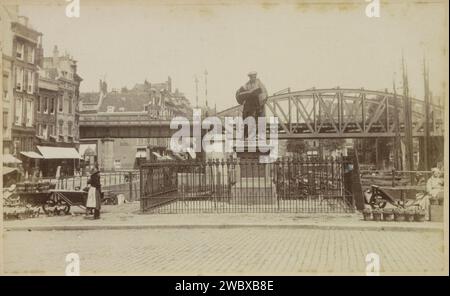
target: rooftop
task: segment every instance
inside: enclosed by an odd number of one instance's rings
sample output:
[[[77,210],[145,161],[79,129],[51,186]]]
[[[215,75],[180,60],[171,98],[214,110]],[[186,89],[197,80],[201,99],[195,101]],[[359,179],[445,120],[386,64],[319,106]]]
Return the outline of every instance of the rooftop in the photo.
[[[97,112],[107,112],[109,107],[114,112],[142,112],[145,110],[145,106],[150,104],[155,107],[150,109],[160,109],[160,98],[164,98],[164,105],[176,115],[191,114],[191,107],[189,102],[183,95],[183,94],[177,91],[174,93],[169,92],[170,86],[170,79],[168,82],[160,83],[150,83],[146,81],[141,84],[137,84],[131,89],[122,88],[122,90],[114,90],[107,92],[103,82],[100,83],[104,96],[98,109]],[[98,104],[101,96],[100,92],[88,92],[84,93],[80,93],[80,99],[84,105],[93,105]]]

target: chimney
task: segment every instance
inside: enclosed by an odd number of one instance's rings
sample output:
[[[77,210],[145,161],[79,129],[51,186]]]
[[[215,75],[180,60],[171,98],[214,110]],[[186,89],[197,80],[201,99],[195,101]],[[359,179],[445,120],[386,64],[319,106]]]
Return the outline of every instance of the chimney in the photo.
[[[58,66],[59,52],[57,47],[55,44],[53,51],[53,66],[56,67]]]
[[[106,81],[103,81],[102,88],[103,91],[106,95],[107,91],[107,85]]]
[[[103,83],[101,79],[99,81],[99,92],[102,93],[103,87]]]
[[[39,67],[44,68],[44,50],[42,46],[41,45],[38,45],[37,49],[36,47],[36,63]]]
[[[168,76],[168,80],[167,82],[168,88],[168,92],[171,93],[172,91],[172,81],[170,76]]]
[[[19,16],[18,19],[20,24],[25,25],[23,26],[28,27],[28,19],[29,21],[28,17],[24,16]]]

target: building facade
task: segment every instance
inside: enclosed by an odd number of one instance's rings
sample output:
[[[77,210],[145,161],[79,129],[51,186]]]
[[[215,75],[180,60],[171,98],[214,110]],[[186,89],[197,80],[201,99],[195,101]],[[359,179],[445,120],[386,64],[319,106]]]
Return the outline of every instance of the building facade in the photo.
[[[59,96],[58,82],[43,75],[39,77],[39,94],[36,103],[36,111],[35,115],[36,121],[36,132],[37,144],[43,146],[57,146],[57,103]]]
[[[3,147],[3,154],[13,154],[12,127],[14,112],[13,81],[13,42],[13,34],[11,26],[11,22],[17,20],[17,8],[13,6],[8,6],[0,5],[0,53],[1,57],[0,62],[0,69],[2,69],[2,82],[0,86],[1,88],[2,104],[2,125]]]
[[[61,56],[56,45],[52,57],[45,57],[43,60],[43,76],[47,79],[56,81],[58,86],[58,93],[55,105],[56,122],[52,133],[55,138],[57,146],[79,148],[79,89],[82,79],[77,73],[77,61],[67,54]],[[48,99],[53,97],[49,94]]]
[[[108,91],[107,82],[99,80],[99,92],[82,93],[82,112],[93,116],[97,113],[111,113],[112,116],[117,115],[128,115],[128,116],[148,114],[149,119],[160,120],[168,120],[176,116],[186,116],[192,114],[192,109],[189,102],[183,94],[177,90],[172,91],[172,81],[169,76],[166,82],[158,83],[152,83],[145,80],[143,83],[135,84],[133,88],[112,89]],[[114,139],[98,139],[97,144],[97,153],[99,165],[101,170],[115,170],[136,168],[137,164],[143,159],[147,159],[154,154],[164,156],[169,154],[170,142],[170,138],[144,138],[140,139],[134,138]]]
[[[35,148],[35,136],[36,132],[35,119],[35,103],[37,99],[38,91],[38,68],[39,62],[38,58],[42,50],[42,34],[31,28],[28,22],[28,18],[19,16],[17,21],[11,21],[11,29],[13,33],[12,51],[13,87],[13,97],[14,113],[11,132],[13,154],[18,156],[22,152],[33,151]]]

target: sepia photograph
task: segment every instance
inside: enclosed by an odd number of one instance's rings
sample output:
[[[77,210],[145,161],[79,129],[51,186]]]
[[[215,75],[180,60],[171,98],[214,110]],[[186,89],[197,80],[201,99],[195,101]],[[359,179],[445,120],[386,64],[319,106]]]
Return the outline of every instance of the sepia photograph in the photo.
[[[276,282],[270,280],[228,281],[225,276],[260,276],[341,275],[356,276],[449,275],[448,222],[448,32],[449,3],[445,0],[184,0],[0,0],[1,105],[2,109],[2,196],[1,201],[0,274],[10,276],[81,276],[104,275],[190,276],[223,276],[220,281],[182,279],[169,288],[173,293],[228,291],[273,291]]]

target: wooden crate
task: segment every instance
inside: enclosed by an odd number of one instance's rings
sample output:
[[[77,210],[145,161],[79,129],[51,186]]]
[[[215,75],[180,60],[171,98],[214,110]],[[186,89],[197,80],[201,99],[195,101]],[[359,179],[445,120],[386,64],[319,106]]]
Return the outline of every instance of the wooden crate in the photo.
[[[443,220],[444,210],[443,205],[430,205],[430,221],[435,222],[443,222]]]

